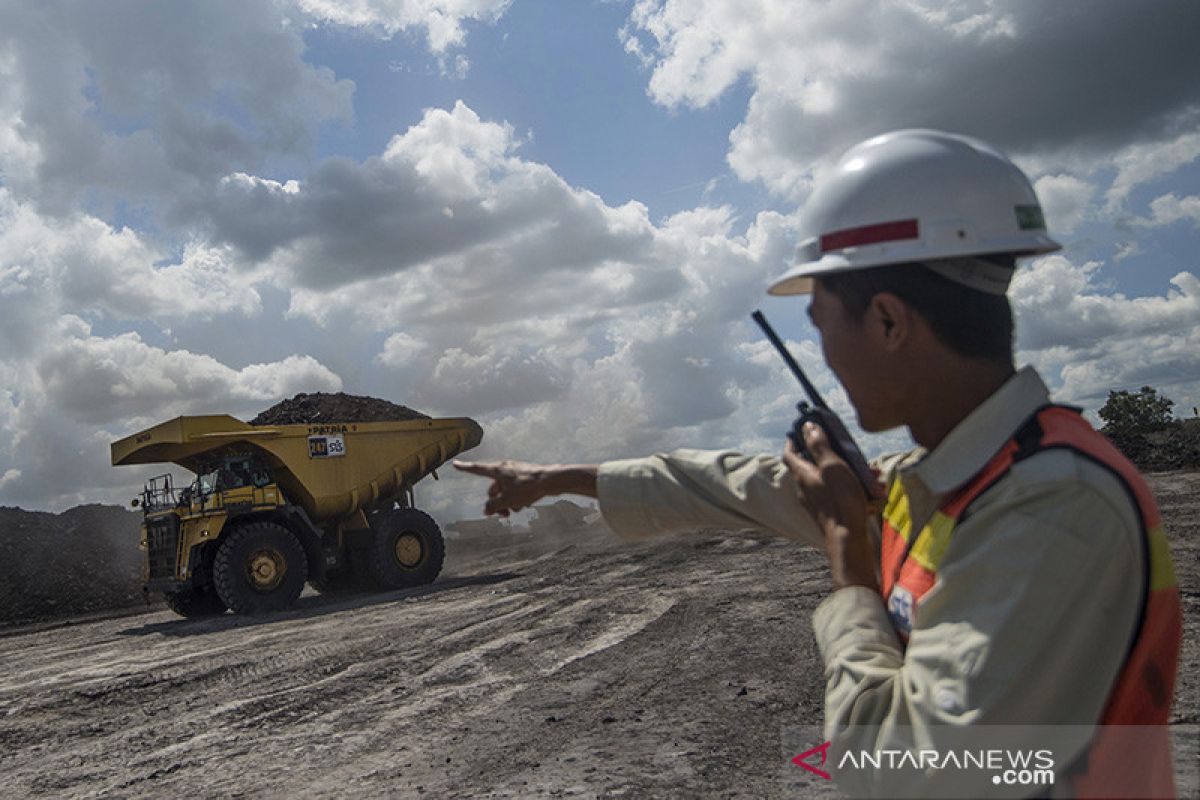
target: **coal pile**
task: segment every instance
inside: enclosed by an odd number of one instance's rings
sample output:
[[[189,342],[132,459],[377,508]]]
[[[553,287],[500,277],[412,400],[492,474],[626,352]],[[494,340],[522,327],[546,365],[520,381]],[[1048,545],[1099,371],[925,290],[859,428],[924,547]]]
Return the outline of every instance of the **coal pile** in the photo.
[[[269,408],[250,420],[249,424],[259,426],[293,424],[399,421],[431,418],[427,415],[383,399],[339,393],[318,393],[300,393]]]
[[[1162,430],[1141,433],[1105,434],[1142,472],[1161,472],[1200,469],[1200,418],[1179,421]]]
[[[141,586],[139,549],[141,514],[115,506],[86,505],[73,508],[60,514],[27,511],[10,507],[0,507],[0,623],[31,621],[140,604],[144,602]]]

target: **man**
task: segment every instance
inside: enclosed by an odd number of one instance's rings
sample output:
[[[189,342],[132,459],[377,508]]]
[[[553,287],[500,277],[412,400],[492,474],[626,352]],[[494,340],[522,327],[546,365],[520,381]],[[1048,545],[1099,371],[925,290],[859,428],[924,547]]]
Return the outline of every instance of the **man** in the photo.
[[[828,555],[835,590],[814,613],[814,630],[826,668],[826,733],[846,750],[946,750],[970,727],[1010,725],[1078,726],[1055,734],[1056,792],[1116,791],[1116,797],[1174,794],[1165,734],[1143,739],[1142,773],[1105,767],[1126,743],[1104,733],[1117,725],[1167,724],[1180,637],[1180,606],[1164,535],[1150,492],[1133,467],[1073,410],[1051,405],[1045,384],[1031,368],[1013,369],[1011,310],[1005,294],[1018,258],[1055,251],[1030,182],[1008,159],[981,141],[934,131],[900,131],[871,139],[850,150],[805,206],[799,262],[769,287],[772,294],[812,294],[808,313],[821,336],[824,358],[845,388],[864,431],[908,427],[918,449],[878,463],[882,512],[874,509],[853,471],[832,451],[824,432],[810,423],[802,432],[809,458],[787,443],[782,459],[693,451],[594,465],[458,464],[459,468],[492,478],[486,512],[505,515],[549,494],[574,493],[597,497],[608,525],[628,536],[696,526],[755,527],[818,544]],[[851,790],[879,794],[900,788],[878,783],[878,772],[839,776]]]

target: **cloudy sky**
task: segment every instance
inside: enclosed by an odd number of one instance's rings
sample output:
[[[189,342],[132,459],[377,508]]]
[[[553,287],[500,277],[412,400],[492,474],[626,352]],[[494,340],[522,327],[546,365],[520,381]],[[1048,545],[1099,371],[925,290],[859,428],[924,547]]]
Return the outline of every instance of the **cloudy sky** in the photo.
[[[941,127],[993,140],[1031,174],[1064,251],[1025,266],[1014,284],[1021,361],[1038,365],[1061,399],[1096,410],[1111,388],[1159,387],[1186,417],[1200,402],[1200,110],[1200,3],[1148,0],[830,2],[799,0],[210,0],[0,1],[0,503],[55,511],[80,502],[126,502],[146,473],[108,465],[109,441],[180,413],[231,413],[245,418],[297,391],[340,391],[384,397],[438,416],[472,415],[486,427],[479,457],[593,461],[691,445],[778,451],[798,390],[747,317],[761,305],[839,408],[847,410],[803,317],[804,301],[762,296],[794,250],[796,212],[837,153],[867,136],[905,126]],[[444,522],[479,511],[483,488],[477,479],[449,475],[418,487],[418,500]],[[904,435],[863,438],[868,452],[904,444]]]

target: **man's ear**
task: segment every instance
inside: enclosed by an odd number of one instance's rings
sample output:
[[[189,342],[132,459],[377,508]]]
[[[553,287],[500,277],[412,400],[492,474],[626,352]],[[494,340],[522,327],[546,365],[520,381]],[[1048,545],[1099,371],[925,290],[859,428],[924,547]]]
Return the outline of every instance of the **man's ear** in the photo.
[[[879,292],[872,297],[867,309],[866,318],[870,328],[878,337],[886,351],[895,352],[910,338],[915,320],[913,309],[906,302],[890,292]]]

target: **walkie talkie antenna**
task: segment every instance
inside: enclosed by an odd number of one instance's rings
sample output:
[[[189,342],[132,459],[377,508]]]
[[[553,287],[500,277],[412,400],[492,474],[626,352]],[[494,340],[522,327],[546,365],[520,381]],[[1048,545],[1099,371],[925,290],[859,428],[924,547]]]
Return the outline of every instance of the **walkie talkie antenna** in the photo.
[[[824,431],[834,452],[852,469],[869,498],[881,498],[882,488],[869,464],[839,417],[827,405],[761,313],[757,310],[752,313],[752,317],[782,357],[802,386],[812,404],[803,401],[796,406],[800,416],[787,436],[797,451],[810,461],[815,461],[804,442],[803,427],[811,423],[816,424]]]
[[[830,409],[815,387],[809,380],[766,319],[760,310],[755,310],[751,316],[783,358],[786,363],[801,384],[814,406],[824,409]]]

